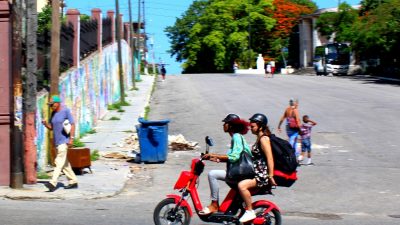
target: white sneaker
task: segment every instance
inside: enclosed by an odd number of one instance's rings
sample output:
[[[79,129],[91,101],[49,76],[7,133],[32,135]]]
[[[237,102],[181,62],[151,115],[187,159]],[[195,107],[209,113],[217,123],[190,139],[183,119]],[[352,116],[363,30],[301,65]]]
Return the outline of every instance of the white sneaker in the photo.
[[[303,161],[303,155],[299,155],[298,158],[299,163],[300,162]]]
[[[254,210],[246,210],[246,211],[243,215],[239,220],[239,222],[243,223],[247,222],[256,218],[256,214],[255,214]]]

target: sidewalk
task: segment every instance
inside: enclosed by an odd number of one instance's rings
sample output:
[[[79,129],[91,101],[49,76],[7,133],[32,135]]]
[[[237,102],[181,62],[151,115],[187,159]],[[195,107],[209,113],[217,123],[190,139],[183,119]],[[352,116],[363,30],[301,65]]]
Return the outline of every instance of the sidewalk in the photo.
[[[82,175],[77,175],[79,188],[67,190],[63,188],[62,183],[66,185],[68,183],[64,175],[59,178],[58,189],[54,192],[48,192],[44,184],[49,180],[38,180],[38,183],[33,185],[24,185],[23,189],[12,189],[8,187],[0,187],[0,198],[16,199],[95,199],[109,197],[116,195],[122,190],[128,178],[130,171],[129,167],[136,165],[125,160],[100,158],[99,160],[92,162],[91,169],[93,173],[85,173]],[[127,91],[125,99],[131,105],[122,107],[125,112],[109,111],[103,119],[98,121],[98,126],[95,127],[96,133],[88,135],[81,139],[85,146],[92,150],[98,150],[101,155],[107,152],[116,152],[127,151],[123,144],[125,138],[136,132],[135,125],[138,124],[138,118],[144,115],[145,107],[149,104],[152,88],[156,77],[145,75],[141,77],[142,81],[136,83],[137,91]],[[111,117],[117,117],[121,120],[110,120]]]

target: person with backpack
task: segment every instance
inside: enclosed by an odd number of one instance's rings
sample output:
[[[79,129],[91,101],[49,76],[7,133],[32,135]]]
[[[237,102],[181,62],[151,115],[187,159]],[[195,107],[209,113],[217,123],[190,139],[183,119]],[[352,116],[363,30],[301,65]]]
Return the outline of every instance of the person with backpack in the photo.
[[[292,146],[295,152],[296,148],[296,145],[299,133],[299,129],[301,124],[298,109],[298,100],[296,99],[290,99],[289,104],[289,106],[285,109],[284,113],[280,119],[278,126],[278,132],[281,132],[281,126],[284,120],[286,119],[286,130],[289,140],[289,142]]]
[[[243,223],[244,223],[256,218],[255,213],[252,208],[252,199],[251,194],[249,190],[256,187],[262,190],[269,190],[270,186],[275,186],[277,185],[274,179],[274,162],[272,150],[269,135],[270,137],[271,133],[268,127],[268,120],[265,115],[260,113],[255,113],[250,119],[250,129],[252,134],[256,135],[256,141],[252,147],[253,162],[255,171],[255,178],[243,180],[238,183],[238,190],[246,205],[246,211],[243,216],[238,220]]]
[[[218,154],[212,153],[206,154],[201,158],[212,161],[219,163],[220,162],[228,162],[233,163],[239,160],[242,151],[245,151],[251,155],[251,150],[243,136],[245,134],[248,132],[248,122],[244,120],[240,119],[239,115],[233,114],[229,114],[221,121],[224,122],[223,127],[224,132],[228,133],[231,137],[231,146],[227,153],[228,154]],[[208,178],[210,187],[211,195],[211,201],[210,205],[202,209],[198,214],[207,215],[218,211],[219,207],[219,187],[218,180],[225,181],[227,172],[226,170],[211,170],[208,174]]]

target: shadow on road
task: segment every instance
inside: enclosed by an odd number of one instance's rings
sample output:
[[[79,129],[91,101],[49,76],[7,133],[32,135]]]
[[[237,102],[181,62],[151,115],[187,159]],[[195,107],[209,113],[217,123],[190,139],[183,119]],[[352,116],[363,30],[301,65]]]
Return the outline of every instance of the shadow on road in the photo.
[[[396,86],[400,86],[400,79],[387,78],[381,77],[376,77],[368,75],[350,75],[346,76],[338,76],[338,78],[343,79],[347,79],[357,81],[361,81],[366,84],[378,84]]]

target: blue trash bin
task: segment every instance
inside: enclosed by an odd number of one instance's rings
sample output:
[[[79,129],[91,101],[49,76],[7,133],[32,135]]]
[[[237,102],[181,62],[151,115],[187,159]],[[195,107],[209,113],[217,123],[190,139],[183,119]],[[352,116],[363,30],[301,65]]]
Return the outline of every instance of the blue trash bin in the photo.
[[[167,160],[168,148],[168,126],[169,120],[151,121],[144,120],[142,117],[138,119],[139,123],[136,127],[138,135],[140,150],[140,161],[147,163],[162,163]]]

